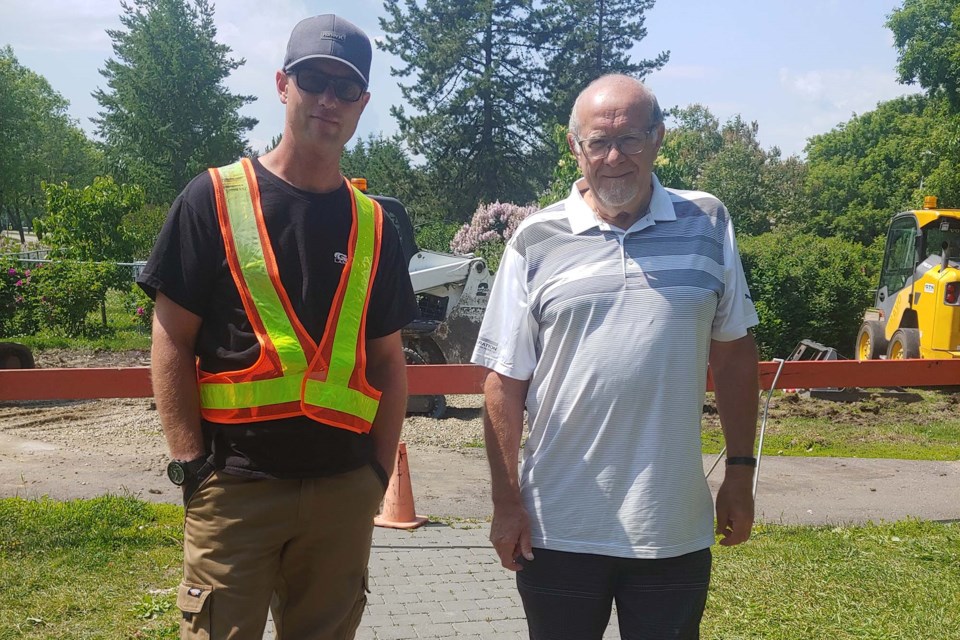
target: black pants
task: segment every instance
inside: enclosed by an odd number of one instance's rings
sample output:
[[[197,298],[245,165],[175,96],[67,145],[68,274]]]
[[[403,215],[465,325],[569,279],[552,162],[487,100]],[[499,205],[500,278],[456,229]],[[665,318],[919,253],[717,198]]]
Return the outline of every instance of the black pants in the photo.
[[[612,601],[616,602],[621,640],[697,640],[708,591],[712,556],[708,549],[673,558],[646,560],[534,549],[535,560],[529,562],[522,559],[523,569],[517,573],[517,583],[525,611],[531,640],[600,640],[609,621]]]

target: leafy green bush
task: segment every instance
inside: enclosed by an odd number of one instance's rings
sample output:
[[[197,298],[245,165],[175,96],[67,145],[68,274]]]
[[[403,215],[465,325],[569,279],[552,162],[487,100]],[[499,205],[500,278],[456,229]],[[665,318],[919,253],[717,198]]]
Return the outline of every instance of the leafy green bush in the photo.
[[[788,356],[801,339],[811,339],[836,349],[842,355],[851,355],[864,310],[872,303],[871,288],[875,286],[875,275],[879,269],[880,259],[875,246],[870,248],[837,238],[825,238],[786,230],[742,238],[739,245],[748,284],[761,322],[754,330],[763,359]]]
[[[131,317],[135,326],[142,331],[148,331],[151,329],[154,305],[154,301],[143,291],[139,285],[134,283],[122,294],[123,305]]]
[[[423,250],[428,250],[446,253],[450,251],[450,244],[460,227],[460,225],[454,222],[438,221],[431,221],[417,228],[416,233],[416,241],[419,248]]]
[[[87,316],[103,304],[109,284],[116,271],[116,265],[109,264],[63,260],[48,263],[36,271],[33,281],[36,286],[36,310],[39,315],[38,321],[44,327],[61,332],[70,337],[88,335],[92,329],[87,322]]]
[[[95,178],[91,185],[75,189],[67,184],[42,183],[48,213],[35,222],[38,233],[51,249],[51,258],[103,262],[128,262],[132,260],[136,239],[124,223],[125,219],[142,213],[144,206],[143,190],[137,185],[116,184],[111,176]],[[120,269],[105,274],[111,287],[122,288],[127,287],[128,277]],[[148,232],[140,230],[141,235]]]

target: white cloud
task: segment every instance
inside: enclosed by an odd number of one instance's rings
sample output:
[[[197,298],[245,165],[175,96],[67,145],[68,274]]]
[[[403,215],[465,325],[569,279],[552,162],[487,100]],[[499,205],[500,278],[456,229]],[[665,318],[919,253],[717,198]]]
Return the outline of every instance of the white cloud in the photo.
[[[36,50],[58,51],[62,52],[110,50],[110,40],[105,30],[120,27],[119,16],[121,9],[119,3],[90,0],[54,0],[47,2],[20,2],[0,3],[0,42],[11,45],[15,51]]]
[[[779,71],[780,85],[787,95],[812,103],[816,103],[849,113],[872,110],[878,102],[916,91],[897,82],[895,74],[891,71],[884,71],[873,68],[845,69],[822,69],[797,73],[782,67]]]

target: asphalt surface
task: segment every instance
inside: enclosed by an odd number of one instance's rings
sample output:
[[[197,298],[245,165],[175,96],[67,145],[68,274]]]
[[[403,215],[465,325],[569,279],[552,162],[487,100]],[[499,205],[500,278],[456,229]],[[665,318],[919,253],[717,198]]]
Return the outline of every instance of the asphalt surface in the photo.
[[[912,461],[887,459],[813,458],[762,456],[757,491],[757,519],[764,522],[786,524],[834,524],[891,521],[912,517],[929,520],[960,520],[960,461]],[[410,474],[416,508],[421,514],[478,519],[487,519],[491,512],[488,473],[483,449],[448,450],[432,448],[422,452],[408,447]],[[707,479],[715,492],[722,480],[723,467],[721,463]],[[715,460],[715,456],[704,456],[704,470],[708,470]]]

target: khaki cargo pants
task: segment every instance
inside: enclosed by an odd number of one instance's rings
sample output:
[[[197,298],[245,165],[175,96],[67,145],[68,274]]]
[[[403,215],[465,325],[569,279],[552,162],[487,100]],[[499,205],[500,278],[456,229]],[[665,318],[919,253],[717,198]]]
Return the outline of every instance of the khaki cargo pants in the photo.
[[[216,472],[191,497],[185,513],[184,545],[184,579],[178,591],[177,603],[182,613],[181,640],[262,640],[271,599],[278,640],[336,640],[354,638],[366,602],[367,568],[372,537],[372,521],[384,493],[384,484],[372,466],[331,477],[299,480],[253,479]]]

